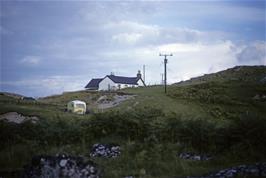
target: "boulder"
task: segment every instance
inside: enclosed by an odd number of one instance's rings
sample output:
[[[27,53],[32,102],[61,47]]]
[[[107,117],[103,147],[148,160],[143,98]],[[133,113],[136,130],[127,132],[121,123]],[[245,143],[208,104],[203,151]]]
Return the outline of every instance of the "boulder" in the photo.
[[[87,177],[94,178],[100,178],[101,176],[101,172],[97,165],[93,162],[92,161],[88,161],[83,157],[77,156],[77,157],[64,154],[59,154],[55,156],[45,155],[43,155],[33,156],[31,164],[24,166],[24,170],[22,174],[22,178],[62,178],[60,177],[69,178],[83,178]]]
[[[181,152],[178,156],[179,158],[187,160],[202,161],[210,160],[212,158],[208,155],[198,155],[194,153],[186,152],[182,153]]]
[[[113,144],[102,144],[96,143],[98,144],[94,144],[90,152],[90,156],[93,157],[101,157],[114,158],[119,156],[121,152],[120,147],[120,146]]]

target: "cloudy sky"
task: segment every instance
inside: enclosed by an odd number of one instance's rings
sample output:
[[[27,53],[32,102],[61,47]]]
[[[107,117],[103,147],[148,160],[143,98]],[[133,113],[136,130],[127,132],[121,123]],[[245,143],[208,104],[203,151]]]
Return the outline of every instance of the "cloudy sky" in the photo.
[[[91,78],[102,77],[113,72],[117,75],[126,76],[135,76],[139,69],[146,64],[146,84],[159,84],[161,80],[161,73],[163,73],[163,59],[158,53],[173,53],[173,57],[169,57],[168,70],[168,79],[171,83],[208,73],[214,72],[238,65],[266,65],[266,38],[265,34],[266,26],[265,1],[246,0],[240,1],[171,1],[165,2],[161,1],[84,1],[80,2],[68,1],[8,1],[2,0],[0,13],[1,53],[1,61],[0,90],[18,93],[35,97],[56,94],[66,91],[83,89]]]

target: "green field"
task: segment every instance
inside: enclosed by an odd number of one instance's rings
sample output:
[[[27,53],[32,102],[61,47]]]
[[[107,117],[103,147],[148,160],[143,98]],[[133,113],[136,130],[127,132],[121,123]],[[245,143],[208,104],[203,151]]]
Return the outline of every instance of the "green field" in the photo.
[[[0,155],[0,171],[20,170],[24,164],[28,163],[33,155],[40,154],[54,154],[63,152],[71,154],[88,156],[91,146],[95,143],[115,143],[122,146],[122,155],[116,159],[93,158],[93,160],[104,168],[104,177],[121,178],[126,176],[163,178],[203,174],[218,169],[239,164],[253,163],[257,161],[266,161],[266,66],[255,66],[253,67],[238,67],[217,73],[204,76],[169,86],[166,95],[162,86],[150,86],[143,88],[130,88],[115,92],[103,92],[85,91],[71,92],[39,99],[35,101],[23,101],[12,96],[0,95],[0,114],[15,111],[24,115],[38,116],[40,118],[37,124],[27,122],[20,124],[8,123],[0,120],[0,138],[1,142]],[[95,103],[99,97],[105,95],[111,100],[115,94],[124,94],[137,95],[132,99],[128,100],[113,108],[104,110],[98,110]],[[84,100],[92,113],[84,115],[77,115],[65,112],[67,102],[76,99]],[[209,154],[213,156],[212,160],[199,162],[184,160],[177,157],[178,153],[189,151],[202,154]]]

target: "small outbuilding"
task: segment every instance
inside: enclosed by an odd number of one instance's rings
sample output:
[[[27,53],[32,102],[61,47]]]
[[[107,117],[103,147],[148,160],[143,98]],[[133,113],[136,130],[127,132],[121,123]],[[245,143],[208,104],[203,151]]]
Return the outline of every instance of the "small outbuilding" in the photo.
[[[67,111],[78,114],[85,114],[86,112],[86,103],[82,101],[78,100],[72,100],[74,101],[70,101],[67,105]]]

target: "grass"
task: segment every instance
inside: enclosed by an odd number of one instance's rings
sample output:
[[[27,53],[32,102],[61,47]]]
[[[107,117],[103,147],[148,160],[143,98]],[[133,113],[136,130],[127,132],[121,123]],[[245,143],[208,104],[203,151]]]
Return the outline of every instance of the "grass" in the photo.
[[[95,102],[102,95],[112,98],[117,92],[103,92],[83,91],[66,93],[54,96],[42,98],[36,101],[24,101],[8,96],[0,95],[0,114],[13,111],[26,115],[36,115],[41,119],[37,124],[25,123],[18,125],[0,121],[0,142],[2,146],[0,150],[0,171],[21,169],[24,164],[28,163],[33,155],[40,154],[55,154],[61,152],[77,155],[83,155],[88,156],[89,150],[94,143],[115,143],[121,145],[122,155],[116,159],[93,158],[104,170],[104,177],[118,178],[131,175],[146,178],[155,177],[162,178],[178,176],[199,175],[215,170],[232,166],[266,160],[266,144],[264,140],[266,136],[266,105],[264,100],[253,100],[254,95],[266,95],[265,84],[259,82],[265,73],[265,67],[244,68],[234,68],[226,71],[170,86],[166,96],[162,86],[151,86],[144,88],[130,88],[119,91],[119,94],[135,94],[135,98],[124,102],[118,106],[98,113],[85,115],[76,115],[64,111],[68,101],[77,99],[86,101],[89,108],[95,109]],[[197,162],[183,160],[177,157],[178,152],[189,151],[200,153],[209,153],[214,155],[214,159],[209,161]]]
[[[103,92],[105,91],[100,92],[87,90],[83,90],[83,91],[72,92],[68,92],[64,93],[61,95],[55,95],[42,98],[39,98],[38,101],[40,103],[46,104],[53,105],[63,110],[66,108],[66,104],[70,101],[75,100],[81,100],[87,103],[87,108],[89,108],[90,112],[100,112],[97,107],[96,101],[102,96],[104,95],[111,100],[116,93],[117,92]]]
[[[166,95],[165,95],[163,86],[149,86],[151,87],[139,88],[130,88],[122,90],[123,92],[137,95],[135,99],[136,100],[131,100],[126,102],[119,107],[120,108],[117,108],[122,110],[134,107],[151,107],[160,109],[167,113],[176,113],[181,114],[188,117],[192,115],[194,116],[196,115],[200,117],[206,117],[206,114],[201,106],[192,102],[187,101],[182,99],[178,100],[173,99],[173,98]]]

